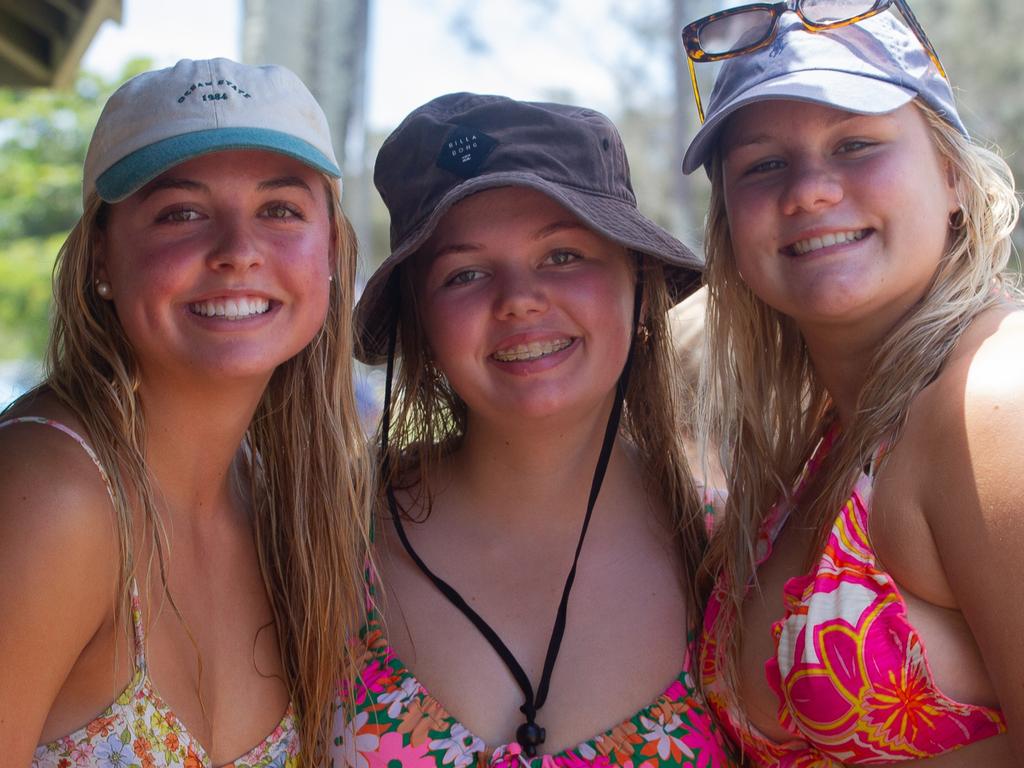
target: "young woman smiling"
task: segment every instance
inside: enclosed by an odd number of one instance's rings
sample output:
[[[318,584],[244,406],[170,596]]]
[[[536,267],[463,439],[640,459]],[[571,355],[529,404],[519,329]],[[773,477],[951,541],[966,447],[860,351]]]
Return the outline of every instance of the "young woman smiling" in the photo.
[[[337,640],[357,626],[366,547],[367,467],[353,399],[349,354],[355,240],[339,206],[338,171],[325,118],[312,96],[292,73],[278,67],[251,67],[219,59],[185,62],[133,78],[111,97],[95,129],[84,169],[84,214],[60,252],[55,273],[55,316],[45,382],[7,409],[0,422],[0,638],[0,740],[6,764],[25,766],[322,765],[339,671],[352,670],[349,649]]]
[[[355,312],[360,356],[368,362],[397,362],[381,428],[383,464],[375,553],[381,575],[360,641],[364,670],[337,722],[336,764],[469,765],[728,765],[728,757],[694,687],[689,650],[703,601],[694,576],[706,543],[702,508],[686,464],[666,313],[673,300],[697,287],[701,264],[691,252],[637,211],[621,140],[607,119],[589,109],[453,93],[416,109],[382,146],[374,177],[392,216],[392,253],[370,280]]]
[[[763,6],[743,6],[695,22],[683,32],[692,59],[724,58],[704,124],[686,153],[684,171],[706,167],[713,183],[707,234],[709,301],[709,363],[702,398],[704,433],[723,443],[729,494],[708,558],[719,577],[705,616],[702,668],[710,703],[754,766],[812,766],[922,763],[930,766],[1017,766],[1024,757],[1024,668],[1019,639],[1024,630],[1024,584],[1019,433],[1024,426],[1024,366],[1017,351],[1024,340],[1024,315],[1004,276],[1019,208],[1005,162],[971,142],[957,114],[950,87],[927,38],[902,0],[903,23],[886,10],[891,3],[851,0],[826,6],[798,0],[765,13]]]

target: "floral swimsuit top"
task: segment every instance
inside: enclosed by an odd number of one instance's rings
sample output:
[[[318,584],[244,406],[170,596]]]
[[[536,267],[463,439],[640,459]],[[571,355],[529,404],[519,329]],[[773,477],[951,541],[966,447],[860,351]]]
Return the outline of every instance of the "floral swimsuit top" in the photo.
[[[777,653],[764,664],[768,682],[779,698],[778,722],[795,738],[778,744],[728,709],[723,680],[718,677],[714,659],[717,635],[729,630],[715,624],[725,597],[725,584],[719,579],[706,610],[701,652],[702,678],[712,711],[754,765],[798,768],[885,764],[936,756],[1006,731],[1005,719],[999,710],[953,701],[935,685],[920,636],[907,619],[906,605],[892,577],[879,566],[867,532],[872,480],[864,473],[836,518],[821,557],[810,573],[790,579],[784,586],[785,615],[771,626]],[[773,542],[785,524],[791,507],[779,503],[762,526],[757,543],[757,566],[771,555]],[[839,430],[828,432],[805,470],[805,476],[815,470]]]
[[[147,670],[144,627],[138,589],[133,578],[131,585],[131,608],[135,643],[133,676],[127,686],[108,708],[90,722],[72,733],[37,747],[30,768],[208,768],[212,765],[202,745],[191,736],[154,689]],[[299,745],[294,714],[290,706],[278,726],[257,746],[224,768],[292,768],[298,764]],[[96,454],[82,437],[63,424],[38,417],[23,417],[0,422],[0,428],[19,423],[36,423],[55,428],[77,441],[93,461],[112,495],[109,479]]]
[[[447,712],[396,656],[388,644],[372,599],[367,599],[368,620],[356,641],[362,656],[354,697],[353,717],[346,717],[345,694],[339,698],[331,755],[333,768],[577,768],[622,766],[628,768],[669,768],[677,765],[698,768],[724,768],[735,765],[719,731],[694,688],[688,652],[681,673],[654,702],[627,721],[574,748],[558,753],[527,758],[518,742],[489,747]],[[369,597],[372,598],[372,578],[368,569]]]

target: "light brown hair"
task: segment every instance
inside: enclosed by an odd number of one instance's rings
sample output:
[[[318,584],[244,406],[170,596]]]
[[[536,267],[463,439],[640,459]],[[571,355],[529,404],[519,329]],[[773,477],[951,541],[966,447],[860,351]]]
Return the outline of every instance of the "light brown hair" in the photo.
[[[327,191],[332,237],[330,301],[327,316],[319,334],[298,354],[276,368],[239,449],[248,482],[257,555],[273,614],[287,690],[297,714],[303,765],[321,765],[326,761],[339,678],[351,681],[357,673],[354,652],[345,639],[357,631],[363,617],[363,570],[368,550],[368,508],[372,482],[368,456],[355,405],[351,365],[352,341],[351,317],[356,259],[356,237],[341,208],[336,181],[322,174]],[[136,359],[111,304],[94,291],[95,243],[108,209],[93,193],[58,256],[54,274],[54,314],[44,383],[18,401],[22,404],[39,392],[51,392],[79,418],[111,482],[121,556],[115,616],[123,624],[132,579],[154,567],[173,608],[164,576],[165,538],[146,461],[146,427],[143,406],[137,394],[139,370]],[[133,540],[149,541],[155,563],[135,562]],[[141,520],[145,530],[136,531],[135,520]]]

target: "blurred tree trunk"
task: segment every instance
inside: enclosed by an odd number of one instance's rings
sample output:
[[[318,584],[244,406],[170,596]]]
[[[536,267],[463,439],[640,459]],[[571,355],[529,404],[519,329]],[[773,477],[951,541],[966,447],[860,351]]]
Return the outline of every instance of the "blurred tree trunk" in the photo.
[[[366,101],[367,85],[367,58],[370,0],[289,0],[285,3],[272,0],[245,0],[243,8],[243,59],[252,64],[270,63],[281,64],[296,72],[307,85],[323,107],[331,127],[335,152],[344,176],[344,206],[361,244],[370,241],[370,200],[371,164],[367,155]]]

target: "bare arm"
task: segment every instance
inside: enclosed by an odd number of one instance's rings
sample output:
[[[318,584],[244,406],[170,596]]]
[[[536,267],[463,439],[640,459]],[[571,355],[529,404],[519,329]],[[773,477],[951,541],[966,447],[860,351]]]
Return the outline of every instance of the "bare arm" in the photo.
[[[924,508],[951,589],[979,647],[1006,721],[1017,760],[1024,762],[1024,358],[1024,324],[1019,313],[1006,319],[999,331],[982,343],[963,375],[950,377],[945,401],[953,404],[939,416],[943,434],[935,444],[932,466],[944,468],[934,474],[935,483]]]
[[[112,613],[119,550],[113,533],[111,504],[105,486],[90,459],[76,443],[52,428],[29,424],[0,428],[0,671],[0,739],[6,765],[28,766],[54,701],[82,651]]]

